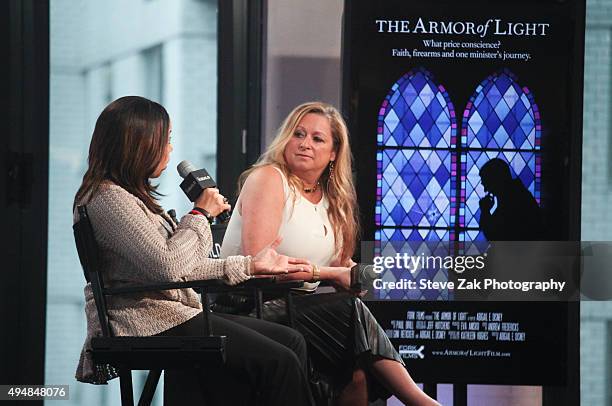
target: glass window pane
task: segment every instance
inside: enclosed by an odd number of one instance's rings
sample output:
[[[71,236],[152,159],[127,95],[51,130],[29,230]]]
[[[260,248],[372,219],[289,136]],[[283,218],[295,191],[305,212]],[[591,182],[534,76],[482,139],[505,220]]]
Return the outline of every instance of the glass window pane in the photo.
[[[158,101],[166,107],[172,119],[174,151],[168,169],[161,178],[162,206],[167,209],[174,208],[180,217],[191,206],[178,186],[180,179],[174,168],[183,159],[191,160],[197,167],[206,167],[214,177],[216,168],[217,74],[217,1],[164,0],[130,1],[113,0],[102,2],[50,0],[50,119],[48,295],[45,383],[67,383],[71,385],[69,405],[116,405],[120,399],[117,379],[108,388],[78,383],[73,378],[86,331],[83,297],[84,280],[74,245],[72,233],[72,205],[74,196],[86,168],[89,143],[97,116],[110,101],[125,95],[139,95]],[[143,382],[144,376],[135,378],[135,386]]]

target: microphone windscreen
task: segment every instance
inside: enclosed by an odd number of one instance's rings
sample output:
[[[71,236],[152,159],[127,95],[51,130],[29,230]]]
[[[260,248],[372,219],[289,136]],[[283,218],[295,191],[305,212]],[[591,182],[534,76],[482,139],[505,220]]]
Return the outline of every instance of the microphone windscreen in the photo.
[[[177,170],[179,174],[182,178],[184,178],[190,173],[198,169],[193,164],[187,160],[182,160],[177,166]]]

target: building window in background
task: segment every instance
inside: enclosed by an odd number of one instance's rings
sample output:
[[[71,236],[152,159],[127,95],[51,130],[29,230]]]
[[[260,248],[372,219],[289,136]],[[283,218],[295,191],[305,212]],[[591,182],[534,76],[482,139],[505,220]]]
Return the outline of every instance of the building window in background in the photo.
[[[188,158],[198,166],[206,165],[213,172],[216,165],[217,77],[217,0],[197,1],[186,0],[168,1],[96,1],[50,0],[50,148],[49,171],[48,282],[45,382],[50,384],[65,383],[70,384],[70,399],[64,406],[88,404],[106,406],[118,404],[120,399],[118,379],[107,386],[96,386],[76,382],[74,375],[86,331],[83,288],[85,284],[72,235],[72,200],[86,169],[88,148],[95,121],[102,110],[110,101],[126,95],[140,95],[162,103],[168,110],[172,118],[174,151],[170,167]],[[164,174],[161,204],[166,209],[175,208],[180,215],[191,206],[178,187],[179,178],[175,171],[169,170]],[[144,381],[144,373],[134,377],[135,392]],[[155,404],[161,405],[161,390],[157,391]]]

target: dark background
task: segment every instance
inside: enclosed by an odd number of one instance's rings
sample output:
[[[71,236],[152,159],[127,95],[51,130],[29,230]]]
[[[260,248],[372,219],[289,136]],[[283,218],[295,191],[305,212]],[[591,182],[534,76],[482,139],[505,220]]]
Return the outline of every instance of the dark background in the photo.
[[[541,203],[550,240],[580,240],[580,193],[583,59],[584,47],[584,2],[556,0],[489,2],[435,0],[421,3],[391,0],[383,2],[345,1],[343,64],[343,110],[348,119],[354,155],[364,242],[374,240],[374,209],[376,197],[376,141],[378,114],[381,104],[395,82],[408,71],[421,66],[433,74],[435,82],[445,87],[455,108],[459,137],[465,106],[481,81],[503,68],[509,68],[517,77],[518,85],[529,88],[542,115],[542,154]],[[474,311],[503,311],[505,317],[518,321],[527,333],[528,343],[508,343],[498,346],[500,350],[513,351],[512,361],[461,359],[427,359],[421,365],[408,359],[408,368],[417,381],[431,382],[551,385],[564,386],[558,393],[564,404],[577,404],[579,377],[579,303],[473,302],[368,302],[370,307],[384,328],[390,328],[390,319],[405,319],[406,310],[470,309]],[[546,36],[492,36],[492,26],[484,39],[474,35],[379,33],[376,20],[409,20],[412,29],[420,16],[425,21],[471,21],[478,25],[497,18],[505,22],[526,22],[549,23]],[[424,48],[423,39],[463,41],[501,42],[500,51],[531,53],[532,59],[526,62],[483,59],[412,58],[391,56],[392,48],[442,51],[438,48]],[[444,341],[438,343],[444,348],[481,348],[482,344]],[[415,340],[393,340],[395,344],[424,344],[431,349],[431,341]],[[493,349],[490,341],[484,348]],[[551,399],[545,390],[545,399]]]
[[[519,85],[530,89],[540,110],[542,122],[542,189],[541,202],[551,240],[565,240],[578,238],[567,220],[570,216],[570,201],[576,198],[571,193],[570,165],[580,161],[580,151],[572,151],[570,142],[581,138],[580,132],[572,132],[572,122],[575,104],[572,81],[583,81],[574,68],[576,54],[582,55],[581,48],[583,36],[576,36],[575,5],[550,1],[496,3],[494,7],[483,1],[462,2],[444,1],[431,1],[424,4],[411,3],[409,8],[402,1],[388,1],[378,4],[363,1],[353,5],[351,23],[353,35],[348,41],[352,50],[348,68],[350,108],[348,112],[356,166],[360,187],[358,191],[362,218],[364,240],[373,240],[375,226],[372,220],[374,216],[376,168],[375,154],[378,112],[392,85],[403,75],[412,69],[422,66],[432,74],[435,82],[445,87],[455,108],[459,136],[465,106],[481,81],[503,68],[509,68],[517,77]],[[490,18],[498,18],[506,22],[529,22],[550,23],[546,36],[493,36],[491,26],[487,37],[481,38],[477,35],[461,35],[378,33],[377,20],[410,20],[410,27],[414,27],[419,16],[425,21],[469,21],[483,24]],[[476,42],[501,42],[500,50],[531,53],[532,57],[529,61],[503,61],[486,59],[412,58],[391,56],[391,49],[442,50],[437,48],[425,48],[421,42],[428,39]]]
[[[491,338],[487,341],[405,339],[397,338],[391,340],[397,348],[405,344],[425,347],[423,351],[424,359],[404,359],[410,374],[419,382],[482,384],[560,385],[565,385],[566,376],[569,365],[565,354],[567,342],[567,333],[563,327],[568,316],[566,304],[553,302],[441,302],[376,301],[368,303],[368,307],[384,329],[392,329],[390,320],[406,320],[406,311],[432,311],[469,312],[471,316],[478,312],[496,312],[503,313],[503,322],[518,322],[520,331],[526,332],[526,341],[502,342]],[[444,357],[433,355],[431,351],[442,351],[447,350],[488,350],[511,353],[511,357],[472,357],[450,356]]]

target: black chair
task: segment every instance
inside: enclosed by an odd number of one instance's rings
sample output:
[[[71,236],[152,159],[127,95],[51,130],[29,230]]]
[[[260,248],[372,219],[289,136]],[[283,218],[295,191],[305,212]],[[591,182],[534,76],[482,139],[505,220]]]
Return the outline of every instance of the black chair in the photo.
[[[231,291],[250,292],[260,300],[262,289],[285,290],[303,285],[301,281],[277,283],[274,278],[256,278],[234,287],[228,286],[221,280],[209,280],[165,283],[152,285],[115,288],[105,288],[99,265],[98,247],[85,205],[77,207],[79,218],[73,227],[76,246],[86,281],[91,284],[98,316],[102,331],[102,336],[93,338],[91,354],[94,362],[98,364],[109,364],[119,371],[122,406],[134,405],[131,370],[150,370],[148,375],[138,405],[149,405],[153,398],[162,370],[188,368],[214,368],[223,365],[225,361],[225,344],[228,337],[212,335],[208,313],[210,312],[208,294]],[[106,303],[107,296],[186,288],[193,288],[199,291],[204,309],[205,327],[201,337],[115,337],[110,327]],[[261,301],[257,308],[261,309]]]
[[[279,297],[284,296],[286,303],[286,308],[288,323],[290,327],[294,327],[294,319],[292,295],[292,288],[299,288],[303,286],[303,281],[282,282],[270,283],[267,281],[262,285],[248,291],[236,289],[227,290],[221,294],[213,295],[213,299],[211,303],[211,308],[212,312],[242,315],[249,315],[254,308],[256,317],[261,319],[264,299],[264,293],[273,297]],[[227,227],[227,223],[211,224],[211,231],[213,238],[213,248],[209,257],[214,258],[220,258],[220,250]],[[248,281],[252,283],[255,281]]]

